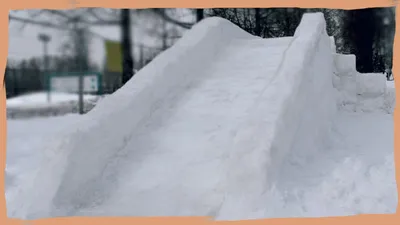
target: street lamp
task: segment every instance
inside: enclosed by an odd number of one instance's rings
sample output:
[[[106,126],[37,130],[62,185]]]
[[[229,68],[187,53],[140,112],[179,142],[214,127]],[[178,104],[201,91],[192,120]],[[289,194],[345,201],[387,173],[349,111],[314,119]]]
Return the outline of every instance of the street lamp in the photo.
[[[43,51],[44,67],[44,71],[47,72],[48,72],[49,68],[48,55],[48,44],[51,40],[51,37],[49,35],[42,33],[41,32],[38,36],[39,42],[40,40],[43,44]],[[47,99],[49,103],[50,101],[50,87],[48,87],[49,91],[48,89]]]

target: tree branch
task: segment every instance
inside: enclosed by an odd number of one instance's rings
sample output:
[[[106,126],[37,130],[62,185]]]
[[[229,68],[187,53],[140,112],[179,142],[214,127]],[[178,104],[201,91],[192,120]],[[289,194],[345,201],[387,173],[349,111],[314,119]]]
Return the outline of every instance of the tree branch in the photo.
[[[39,25],[40,26],[52,28],[62,30],[69,29],[68,26],[58,25],[60,24],[55,24],[45,21],[37,21],[29,19],[17,17],[15,16],[9,15],[10,22],[12,20],[27,24]]]
[[[57,10],[44,10],[44,11],[49,13],[53,15],[56,15],[65,19],[68,21],[69,21],[73,18],[69,16],[65,13],[61,11]]]
[[[24,18],[9,15],[9,19],[12,20],[27,24],[39,25],[40,26],[63,30],[68,29],[66,30],[71,30],[71,28],[67,26],[68,22],[64,24],[56,24],[46,21],[35,20]],[[79,21],[86,25],[91,26],[108,26],[106,25],[112,26],[119,25],[119,21],[117,20],[112,20],[108,21]],[[72,17],[70,23],[72,23],[73,19]]]
[[[105,23],[106,24],[111,22],[109,21],[113,21],[117,22],[117,20],[108,20],[104,18],[99,15],[98,14],[94,8],[88,8],[87,10],[89,14],[93,16],[96,20],[102,23]],[[119,19],[118,22],[120,22]]]
[[[155,13],[167,22],[171,23],[186,29],[190,29],[194,24],[195,23],[189,23],[176,20],[167,15],[163,9],[152,9],[154,13]]]

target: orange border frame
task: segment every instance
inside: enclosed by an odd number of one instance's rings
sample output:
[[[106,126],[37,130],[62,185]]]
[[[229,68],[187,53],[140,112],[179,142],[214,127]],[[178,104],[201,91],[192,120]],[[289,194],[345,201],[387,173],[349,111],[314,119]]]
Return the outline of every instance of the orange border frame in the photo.
[[[8,31],[8,18],[9,10],[17,10],[35,8],[47,8],[55,9],[79,7],[135,8],[200,8],[223,7],[291,7],[314,8],[331,8],[352,9],[374,7],[385,7],[396,6],[396,0],[281,0],[249,0],[245,1],[235,0],[200,0],[190,3],[184,0],[171,0],[167,1],[159,0],[137,0],[133,1],[125,0],[115,0],[111,1],[103,0],[82,0],[78,1],[52,0],[15,0],[3,2],[0,11],[0,27],[3,31],[1,36],[2,42],[0,46],[1,51],[0,56],[2,59],[0,65],[1,71],[4,71],[7,59]],[[32,224],[48,225],[61,224],[80,224],[84,225],[95,224],[146,224],[150,225],[155,224],[170,224],[177,225],[214,223],[211,219],[206,217],[151,217],[147,218],[143,217],[94,217],[56,218],[27,221],[7,218],[6,208],[5,195],[0,195],[0,224],[23,224],[27,223]],[[377,215],[364,215],[341,217],[309,218],[271,219],[224,222],[216,222],[222,224],[227,223],[244,224],[281,224],[305,225],[336,224],[352,224],[374,225],[382,223],[389,225],[394,224],[400,224],[400,214],[397,210],[397,214]],[[4,168],[0,172],[0,192],[4,192],[4,176],[6,157],[6,96],[4,87],[1,91],[0,102],[1,106],[0,115],[0,144],[1,168]],[[399,62],[400,52],[400,37],[397,33],[400,29],[400,10],[396,7],[396,31],[394,43],[394,49],[393,68],[395,77],[400,79],[400,68],[396,62]],[[396,170],[396,180],[400,180],[400,138],[395,139],[395,152]],[[400,119],[399,104],[397,100],[394,115],[394,137],[398,136],[400,131]],[[400,92],[396,92],[396,99],[400,99]],[[400,84],[396,82],[396,89],[399,90]],[[1,73],[1,81],[5,73]]]

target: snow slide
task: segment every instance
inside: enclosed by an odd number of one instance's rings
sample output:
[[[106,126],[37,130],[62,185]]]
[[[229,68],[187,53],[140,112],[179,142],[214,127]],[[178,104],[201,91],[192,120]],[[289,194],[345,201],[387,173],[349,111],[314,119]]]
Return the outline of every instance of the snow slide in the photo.
[[[14,202],[22,203],[10,209],[13,217],[33,219],[41,217],[83,215],[110,216],[211,216],[223,219],[232,215],[248,217],[257,214],[267,203],[262,196],[276,176],[282,162],[294,147],[314,147],[324,140],[336,109],[335,91],[332,80],[334,68],[330,39],[326,33],[323,13],[305,14],[293,37],[274,39],[261,39],[250,35],[226,20],[218,18],[209,18],[198,24],[171,48],[160,55],[115,93],[98,102],[96,107],[69,128],[63,137],[53,140],[44,151],[45,157],[32,180],[32,187],[23,189]]]

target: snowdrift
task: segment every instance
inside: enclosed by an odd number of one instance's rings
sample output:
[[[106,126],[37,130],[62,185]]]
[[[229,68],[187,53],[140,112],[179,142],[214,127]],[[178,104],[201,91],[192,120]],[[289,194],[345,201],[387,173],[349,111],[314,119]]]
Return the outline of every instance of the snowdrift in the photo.
[[[245,219],[262,215],[266,202],[264,194],[273,183],[286,156],[297,149],[318,148],[329,133],[332,119],[335,115],[337,107],[336,92],[360,90],[366,93],[364,88],[345,87],[348,83],[343,72],[353,65],[333,52],[334,44],[326,32],[325,21],[322,13],[304,14],[293,38],[263,39],[252,36],[226,20],[218,18],[209,18],[194,26],[182,39],[144,68],[123,87],[115,93],[99,101],[94,109],[84,116],[66,132],[63,138],[54,140],[44,151],[46,156],[32,182],[32,187],[21,190],[22,205],[15,206],[18,211],[12,212],[13,217],[33,219],[41,217],[82,215],[111,216],[212,216],[218,219]],[[380,94],[380,90],[367,89]],[[364,95],[374,97],[381,95]]]

